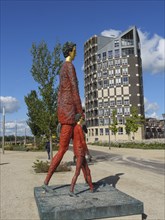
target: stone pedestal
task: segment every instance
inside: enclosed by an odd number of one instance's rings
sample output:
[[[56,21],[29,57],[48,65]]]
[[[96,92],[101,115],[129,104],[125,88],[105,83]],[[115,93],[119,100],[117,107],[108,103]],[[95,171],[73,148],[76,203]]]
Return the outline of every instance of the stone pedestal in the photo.
[[[50,186],[51,189],[53,189],[53,192],[46,192],[40,187],[34,187],[34,193],[40,217],[41,220],[79,220],[105,218],[118,217],[122,216],[139,215],[143,216],[143,203],[140,201],[108,185],[99,185],[95,184],[96,192],[92,193],[89,190],[88,186],[85,184],[76,184],[75,191],[76,197],[71,197],[69,194],[69,189],[70,185],[62,185]]]

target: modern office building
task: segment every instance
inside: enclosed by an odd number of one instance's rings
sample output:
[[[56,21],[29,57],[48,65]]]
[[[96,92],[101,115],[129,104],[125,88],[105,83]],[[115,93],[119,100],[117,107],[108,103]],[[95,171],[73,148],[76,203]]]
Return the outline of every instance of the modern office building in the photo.
[[[104,141],[108,143],[109,139],[114,142],[115,136],[112,131],[109,131],[109,126],[112,122],[112,115],[113,109],[117,111],[118,131],[116,135],[116,140],[128,140],[128,135],[126,134],[125,127],[126,117],[130,117],[130,110],[131,106],[137,106],[139,116],[144,116],[144,105],[143,86],[142,67],[140,43],[139,36],[136,27],[131,27],[116,38],[112,37],[98,36],[95,35],[85,42],[84,47],[84,61],[85,95],[85,105],[87,128],[88,126],[87,142]],[[135,139],[140,140],[144,138],[144,130],[142,126],[135,134]]]

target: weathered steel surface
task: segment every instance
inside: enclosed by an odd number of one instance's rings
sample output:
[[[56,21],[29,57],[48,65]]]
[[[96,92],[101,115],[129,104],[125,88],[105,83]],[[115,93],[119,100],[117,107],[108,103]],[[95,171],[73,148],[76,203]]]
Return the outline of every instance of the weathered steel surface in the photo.
[[[34,193],[40,217],[41,220],[83,220],[88,219],[107,218],[142,214],[144,210],[143,209],[143,203],[140,201],[108,185],[103,185],[95,184],[96,192],[92,193],[90,192],[88,187],[84,184],[76,184],[75,191],[76,197],[71,197],[69,194],[69,189],[70,185],[52,186],[53,192],[48,193],[44,191],[41,187],[34,187]]]

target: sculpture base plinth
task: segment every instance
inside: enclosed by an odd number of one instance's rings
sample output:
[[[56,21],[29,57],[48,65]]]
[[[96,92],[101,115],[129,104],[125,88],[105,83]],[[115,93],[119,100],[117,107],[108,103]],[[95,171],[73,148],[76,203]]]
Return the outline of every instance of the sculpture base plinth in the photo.
[[[75,184],[75,193],[76,197],[71,197],[69,194],[69,189],[70,185],[62,185],[50,186],[51,189],[53,189],[53,192],[44,192],[42,187],[34,187],[34,193],[40,217],[41,220],[80,220],[91,219],[106,218],[126,216],[135,215],[143,215],[143,203],[140,201],[108,185],[102,186],[95,184],[96,192],[92,193],[90,192],[89,187],[85,184]]]

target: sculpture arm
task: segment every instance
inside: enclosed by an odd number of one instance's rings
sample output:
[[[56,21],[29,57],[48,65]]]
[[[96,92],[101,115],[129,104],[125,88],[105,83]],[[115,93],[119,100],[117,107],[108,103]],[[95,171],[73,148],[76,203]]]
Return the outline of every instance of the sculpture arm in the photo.
[[[84,150],[85,154],[89,155],[89,151],[87,147],[85,139],[83,130],[82,129],[80,125],[79,128],[79,134],[81,142],[82,145]]]
[[[74,103],[74,104],[76,108],[76,113],[81,113],[82,115],[83,111],[81,101],[79,94],[78,85],[77,77],[76,74],[75,69],[72,63],[71,64],[70,66],[69,64],[69,77],[72,90],[72,96]]]

